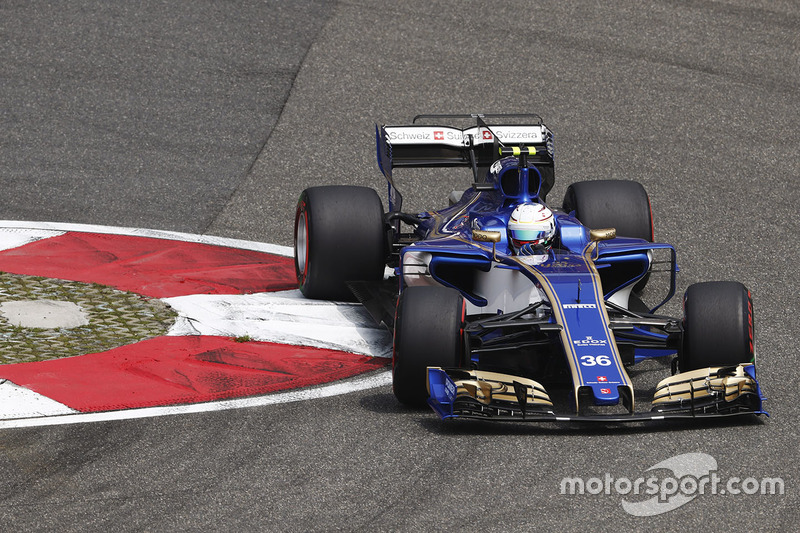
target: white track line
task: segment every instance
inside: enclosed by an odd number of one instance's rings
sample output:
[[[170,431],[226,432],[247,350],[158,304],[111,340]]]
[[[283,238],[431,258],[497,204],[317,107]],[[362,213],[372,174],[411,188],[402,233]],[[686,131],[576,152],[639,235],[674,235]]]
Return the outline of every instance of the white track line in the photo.
[[[20,221],[0,220],[0,229],[22,229],[53,232],[53,236],[67,232],[94,233],[116,235],[135,236],[159,239],[175,240],[236,248],[275,254],[288,257],[293,256],[293,248],[285,246],[207,235],[199,235],[169,231],[83,224]]]
[[[93,413],[81,413],[0,421],[0,429],[23,428],[137,419],[173,415],[201,413],[272,405],[325,398],[384,386],[391,383],[391,371],[383,371],[364,377],[360,377],[310,389],[295,390],[263,396],[243,398],[204,403],[173,406],[144,408]]]

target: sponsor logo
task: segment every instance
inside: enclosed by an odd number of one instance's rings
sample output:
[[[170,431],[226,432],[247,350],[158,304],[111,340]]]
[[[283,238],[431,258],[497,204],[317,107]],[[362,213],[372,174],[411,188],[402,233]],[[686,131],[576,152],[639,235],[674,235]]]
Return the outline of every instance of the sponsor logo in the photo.
[[[574,345],[583,347],[588,346],[607,346],[607,340],[601,339],[595,339],[594,340],[592,336],[588,336],[584,339],[580,340],[573,340]]]
[[[451,401],[455,400],[456,394],[456,387],[454,382],[448,376],[445,381],[445,391],[447,398]]]
[[[465,143],[471,135],[477,144],[493,141],[496,135],[498,140],[514,143],[523,143],[542,142],[541,132],[537,130],[490,130],[482,128],[473,128],[463,131],[454,128],[441,130],[413,127],[400,127],[396,128],[387,128],[387,137],[390,142],[448,142]]]
[[[431,132],[427,131],[414,130],[396,131],[388,131],[388,137],[390,141],[403,141],[407,140],[412,141],[420,141],[431,140]]]
[[[493,130],[498,139],[506,141],[517,141],[538,142],[542,142],[542,136],[540,131],[536,130],[518,130],[514,131],[502,130]]]
[[[562,306],[565,309],[596,309],[596,304],[566,304]]]
[[[609,395],[611,394],[611,390],[607,388],[601,388],[600,391],[601,394]]]

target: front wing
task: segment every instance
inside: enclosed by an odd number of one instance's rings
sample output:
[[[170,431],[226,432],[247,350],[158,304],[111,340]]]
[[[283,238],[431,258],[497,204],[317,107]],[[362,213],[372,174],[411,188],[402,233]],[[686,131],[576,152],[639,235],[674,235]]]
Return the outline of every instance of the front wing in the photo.
[[[473,419],[522,422],[560,422],[583,421],[620,422],[708,417],[721,417],[752,414],[769,414],[762,409],[763,396],[755,376],[754,364],[748,363],[732,367],[714,367],[676,374],[663,380],[657,385],[653,398],[651,411],[615,414],[556,413],[551,398],[543,385],[530,379],[500,373],[458,369],[428,368],[429,404],[442,419]]]

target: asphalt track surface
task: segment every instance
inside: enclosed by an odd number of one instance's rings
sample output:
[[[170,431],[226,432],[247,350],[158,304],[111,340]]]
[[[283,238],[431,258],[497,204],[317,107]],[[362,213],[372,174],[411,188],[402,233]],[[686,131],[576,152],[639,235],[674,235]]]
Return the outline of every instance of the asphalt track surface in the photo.
[[[797,383],[797,220],[800,129],[800,7],[789,1],[542,2],[464,3],[414,0],[407,2],[76,2],[64,3],[0,1],[0,177],[2,218],[146,227],[290,244],[294,205],[301,189],[314,184],[353,183],[385,190],[374,161],[373,123],[402,123],[421,112],[539,112],[556,135],[557,181],[549,199],[557,201],[570,181],[601,178],[637,179],[647,187],[654,207],[657,239],[677,245],[681,270],[679,289],[707,279],[737,279],[754,291],[759,368],[772,419],[731,423],[564,427],[440,424],[431,412],[400,409],[387,387],[324,399],[203,414],[0,431],[0,517],[6,530],[444,530],[459,527],[494,530],[793,530],[800,521]],[[563,477],[641,477],[653,464],[692,451],[714,456],[720,477],[783,478],[784,495],[701,495],[678,509],[651,518],[627,515],[619,494],[561,495]],[[442,180],[426,174],[408,179],[405,190],[419,208],[441,205],[450,191],[470,178],[457,172]]]

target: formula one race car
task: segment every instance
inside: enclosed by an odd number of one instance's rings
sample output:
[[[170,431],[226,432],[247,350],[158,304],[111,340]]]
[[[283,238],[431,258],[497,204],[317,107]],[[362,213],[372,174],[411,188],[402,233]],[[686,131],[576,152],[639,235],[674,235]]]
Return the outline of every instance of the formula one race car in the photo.
[[[408,126],[376,126],[378,165],[388,181],[389,210],[385,213],[379,195],[371,188],[344,186],[312,187],[301,193],[295,223],[295,256],[299,288],[308,299],[360,300],[375,318],[393,332],[393,391],[399,401],[410,406],[429,404],[441,417],[518,421],[602,420],[613,421],[761,414],[763,397],[756,378],[752,298],[741,283],[725,281],[694,284],[685,292],[681,319],[655,314],[675,294],[677,265],[673,246],[654,242],[651,208],[647,193],[638,182],[614,180],[583,181],[569,185],[560,209],[549,206],[545,199],[554,182],[553,137],[538,115],[421,115]],[[402,196],[394,185],[393,169],[404,167],[459,167],[470,167],[475,180],[468,189],[451,194],[448,207],[419,214],[402,212]],[[659,382],[635,387],[630,376],[644,360],[667,376]]]

